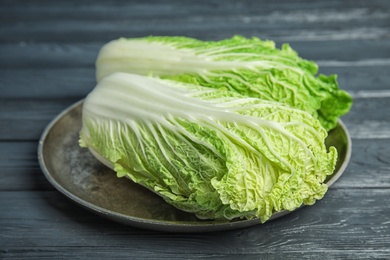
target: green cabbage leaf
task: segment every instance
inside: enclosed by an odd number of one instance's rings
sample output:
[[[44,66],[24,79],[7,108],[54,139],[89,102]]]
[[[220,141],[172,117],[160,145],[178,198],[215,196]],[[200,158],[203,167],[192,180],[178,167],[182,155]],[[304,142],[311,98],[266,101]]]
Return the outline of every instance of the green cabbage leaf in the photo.
[[[98,81],[115,72],[124,72],[143,75],[151,75],[166,79],[214,88],[220,88],[234,91],[242,95],[280,102],[311,113],[314,117],[318,118],[324,128],[329,131],[336,126],[339,118],[350,110],[352,103],[351,95],[339,88],[336,75],[318,75],[318,65],[314,62],[303,59],[286,43],[280,49],[276,48],[274,42],[238,36],[219,41],[203,41],[186,37],[149,36],[151,37],[127,39],[123,38],[109,42],[101,49],[96,62],[96,76]]]
[[[126,73],[114,73],[103,78],[84,101],[82,115],[83,126],[80,132],[80,145],[89,148],[116,171],[118,177],[127,177],[156,193],[169,203],[179,209],[196,214],[200,218],[211,219],[260,218],[262,222],[267,221],[274,212],[296,209],[303,205],[310,205],[323,197],[327,190],[327,186],[323,181],[334,171],[338,153],[334,147],[326,148],[324,143],[327,133],[318,120],[309,113],[281,103],[247,96],[221,88],[217,89],[171,80]]]

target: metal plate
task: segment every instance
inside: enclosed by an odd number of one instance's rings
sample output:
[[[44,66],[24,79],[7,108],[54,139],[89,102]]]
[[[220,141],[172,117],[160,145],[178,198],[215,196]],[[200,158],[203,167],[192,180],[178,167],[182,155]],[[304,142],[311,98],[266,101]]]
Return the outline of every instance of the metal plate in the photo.
[[[38,150],[38,157],[40,165],[46,177],[54,187],[72,200],[92,211],[115,221],[133,226],[155,230],[179,232],[204,232],[234,229],[255,225],[261,223],[259,219],[226,221],[200,220],[193,215],[176,209],[165,202],[157,195],[125,178],[117,178],[113,171],[95,159],[88,149],[80,148],[78,144],[79,134],[81,127],[82,100],[60,113],[47,127],[40,138]],[[339,178],[344,171],[350,159],[351,149],[351,142],[349,134],[343,123],[340,120],[338,126],[330,132],[326,142],[327,146],[335,146],[339,154],[339,159],[334,174],[328,178],[327,183],[330,186]],[[273,214],[271,220],[290,213],[287,210]]]

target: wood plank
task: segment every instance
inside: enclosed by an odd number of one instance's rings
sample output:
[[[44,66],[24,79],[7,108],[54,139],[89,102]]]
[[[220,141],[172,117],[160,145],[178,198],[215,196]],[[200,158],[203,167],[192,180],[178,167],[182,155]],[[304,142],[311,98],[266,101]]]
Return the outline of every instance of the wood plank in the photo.
[[[349,165],[344,173],[338,181],[330,189],[363,188],[390,188],[390,175],[388,174],[390,171],[390,150],[389,152],[390,139],[352,139],[352,153]]]
[[[342,117],[342,119],[346,124],[352,138],[357,139],[372,139],[381,138],[383,139],[390,138],[390,111],[388,108],[389,100],[389,91],[385,91],[381,92],[378,92],[378,96],[374,97],[360,98],[357,94],[353,101],[353,105],[349,113]]]
[[[146,18],[142,19],[129,19],[126,21],[112,21],[108,22],[104,20],[100,21],[70,20],[47,22],[26,22],[27,26],[22,27],[18,24],[7,25],[7,27],[0,28],[0,31],[4,37],[0,38],[0,43],[19,42],[48,42],[52,41],[71,42],[79,42],[109,40],[121,37],[138,37],[150,35],[180,35],[203,39],[221,39],[230,37],[235,34],[239,34],[250,37],[257,36],[261,38],[272,39],[278,42],[299,40],[303,41],[324,40],[330,41],[351,40],[378,40],[389,37],[385,21],[383,25],[372,28],[369,24],[359,24],[356,27],[356,22],[352,23],[354,27],[340,29],[337,23],[331,25],[327,28],[321,24],[314,26],[310,23],[304,23],[297,26],[289,21],[283,24],[277,23],[273,24],[274,20],[263,22],[256,16],[252,17],[244,15],[240,17],[233,16],[229,17],[222,15],[220,17],[213,19],[208,16],[188,17],[182,19],[169,17],[165,19]],[[321,31],[317,30],[318,26],[324,27]],[[283,14],[277,14],[283,17]]]
[[[380,258],[388,256],[390,252],[390,222],[388,218],[390,211],[390,205],[386,202],[390,195],[390,189],[342,189],[330,191],[325,198],[312,206],[303,208],[277,220],[260,225],[233,231],[202,234],[188,234],[166,233],[136,229],[111,222],[80,208],[57,192],[0,192],[0,257],[5,258],[47,257],[66,258],[76,255],[81,258],[88,257],[131,256],[141,259],[153,259],[157,256],[161,259],[195,258],[199,259],[214,257],[219,258],[232,257],[236,259],[242,257],[279,259],[287,255],[292,258],[309,259],[315,257],[338,258],[350,258],[352,253],[354,259]]]
[[[0,65],[0,68],[18,68],[16,69],[25,68],[33,68],[42,70],[56,68],[93,68],[100,48],[105,43],[82,43],[78,44],[38,43],[31,43],[21,42],[17,44],[0,44],[0,52],[3,61]]]
[[[232,32],[241,33],[245,35],[262,35],[267,38],[276,38],[309,40],[321,38],[328,40],[353,39],[377,39],[388,37],[389,5],[384,2],[378,1],[374,4],[361,1],[350,1],[342,6],[336,1],[331,1],[325,4],[311,3],[311,1],[299,2],[281,2],[273,4],[258,1],[254,2],[237,3],[233,1],[227,1],[222,4],[215,2],[200,4],[195,1],[174,1],[172,2],[152,3],[136,2],[131,4],[119,3],[115,5],[104,3],[85,5],[75,9],[73,4],[54,5],[28,4],[22,9],[14,6],[8,2],[4,7],[2,13],[3,26],[0,26],[0,31],[3,36],[0,42],[35,41],[69,41],[80,40],[84,41],[99,40],[103,37],[114,38],[126,36],[154,35],[158,34],[169,35],[187,35],[195,37],[210,37],[225,38]]]
[[[380,65],[366,66],[324,66],[319,63],[319,69],[320,73],[327,75],[336,74],[340,88],[352,92],[352,91],[367,90],[371,91],[380,90],[390,90],[390,76],[387,72],[390,70],[390,66],[385,65],[379,66]]]
[[[1,91],[0,98],[3,99],[59,99],[80,99],[85,97],[96,85],[95,74],[95,68],[77,68],[55,69],[45,69],[43,74],[41,69],[27,68],[25,69],[6,69],[0,70],[0,87]]]
[[[390,114],[388,109],[386,109],[386,105],[389,104],[390,100],[385,94],[383,97],[377,96],[379,97],[373,97],[363,98],[355,97],[353,100],[353,106],[349,113],[342,118],[347,122],[356,123],[360,121],[361,123],[366,120],[370,122],[375,122],[375,121],[384,123],[390,121]],[[388,91],[378,92],[381,93],[388,93]]]
[[[39,99],[29,100],[18,99],[12,100],[13,99],[2,100],[0,99],[0,141],[14,140],[21,141],[32,140],[37,141],[40,137],[43,131],[50,121],[62,111],[69,106],[79,100],[77,99],[40,100]]]
[[[13,191],[22,190],[54,190],[54,188],[46,179],[38,163],[37,154],[38,143],[34,141],[35,142],[0,142],[0,163],[1,167],[0,176],[1,181],[0,184],[0,191],[13,190]]]
[[[171,10],[175,8],[179,11],[177,15],[187,15],[193,13],[204,13],[204,11],[208,11],[207,14],[229,14],[241,12],[254,13],[268,14],[277,7],[280,11],[303,10],[322,10],[327,11],[337,9],[336,11],[349,10],[356,8],[367,9],[372,12],[368,15],[374,16],[374,11],[383,11],[390,7],[388,1],[378,0],[372,0],[368,2],[364,0],[326,1],[294,0],[258,1],[244,0],[239,2],[228,0],[223,3],[217,0],[213,0],[202,3],[198,1],[182,0],[159,1],[154,0],[146,2],[141,0],[132,0],[130,4],[125,0],[119,0],[114,3],[109,0],[92,1],[87,4],[79,5],[79,1],[75,0],[71,0],[59,3],[54,3],[49,0],[22,0],[17,2],[10,0],[1,0],[2,7],[1,14],[7,16],[18,14],[28,15],[29,13],[46,14],[52,18],[62,14],[78,16],[88,16],[92,18],[104,18],[108,20],[115,19],[123,19],[122,15],[129,14],[142,16],[145,15],[160,15],[162,16],[171,14]],[[101,14],[103,8],[107,14]],[[339,19],[347,19],[349,18],[336,17]],[[46,19],[46,17],[34,17],[37,18]],[[75,14],[75,6],[77,6],[77,11]],[[214,10],[208,10],[211,6]],[[121,11],[116,15],[116,11]],[[182,7],[191,7],[187,9]]]

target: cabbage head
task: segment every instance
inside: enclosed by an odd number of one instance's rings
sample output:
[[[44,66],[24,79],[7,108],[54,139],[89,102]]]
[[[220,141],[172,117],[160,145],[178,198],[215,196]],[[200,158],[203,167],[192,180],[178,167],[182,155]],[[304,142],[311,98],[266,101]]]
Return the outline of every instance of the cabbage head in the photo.
[[[332,146],[327,150],[324,143],[328,131],[322,127],[320,121],[307,112],[279,102],[265,100],[240,94],[223,88],[202,87],[197,84],[184,83],[173,79],[164,79],[126,73],[114,73],[104,77],[84,101],[82,115],[83,126],[80,133],[80,145],[89,149],[114,169],[119,177],[127,177],[161,196],[165,201],[181,210],[193,213],[204,219],[243,219],[260,218],[262,222],[267,221],[275,211],[293,210],[303,205],[310,205],[323,197],[327,190],[327,186],[324,182],[327,176],[333,174],[337,157],[337,150]]]
[[[96,76],[98,81],[115,72],[124,72],[145,75],[151,75],[166,79],[198,85],[206,87],[227,89],[246,96],[260,98],[266,100],[279,102],[308,112],[318,119],[324,128],[329,131],[337,125],[338,119],[349,111],[352,104],[352,98],[346,91],[339,89],[336,75],[328,75],[318,74],[318,67],[316,63],[302,58],[287,44],[283,44],[279,50],[273,41],[237,36],[219,41],[203,41],[185,37],[150,36],[142,38],[123,38],[112,41],[103,46],[96,60]]]

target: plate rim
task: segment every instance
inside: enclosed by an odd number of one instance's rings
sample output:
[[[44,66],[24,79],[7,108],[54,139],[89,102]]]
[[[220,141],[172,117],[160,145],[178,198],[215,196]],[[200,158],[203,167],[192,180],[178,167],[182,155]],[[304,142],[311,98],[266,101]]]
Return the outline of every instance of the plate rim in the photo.
[[[53,186],[66,197],[86,209],[116,222],[137,227],[158,231],[181,232],[209,232],[236,229],[250,226],[261,223],[260,219],[256,218],[247,220],[246,219],[229,221],[220,221],[206,220],[205,222],[177,221],[174,222],[170,221],[158,220],[142,218],[121,213],[102,207],[96,205],[83,199],[69,191],[55,180],[47,167],[43,153],[46,139],[56,124],[71,111],[82,105],[85,99],[81,99],[64,109],[51,120],[44,129],[40,137],[37,149],[37,153],[39,165],[44,175],[49,182]],[[340,166],[337,173],[332,176],[326,184],[330,187],[338,180],[345,171],[350,161],[352,150],[352,143],[350,134],[347,128],[341,119],[337,120],[345,135],[346,141],[346,146],[345,159]],[[291,213],[290,211],[284,210],[283,211],[274,213],[267,222]]]

